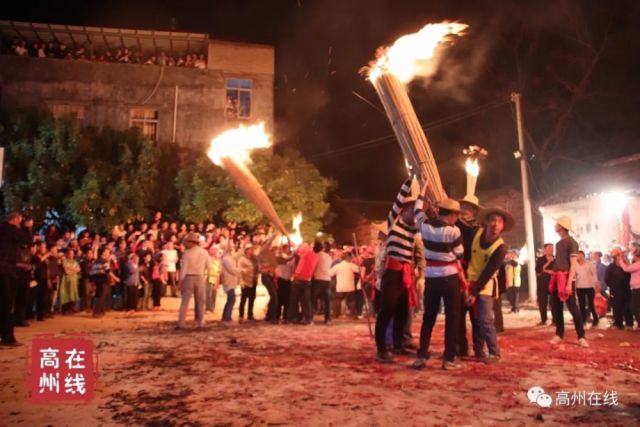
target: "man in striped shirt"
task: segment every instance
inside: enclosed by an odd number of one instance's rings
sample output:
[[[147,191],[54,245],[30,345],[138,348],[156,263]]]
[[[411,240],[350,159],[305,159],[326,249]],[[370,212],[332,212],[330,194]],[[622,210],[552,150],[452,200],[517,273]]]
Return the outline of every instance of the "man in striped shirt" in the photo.
[[[421,194],[415,204],[415,225],[423,240],[425,251],[426,265],[425,276],[426,280],[424,300],[425,309],[420,337],[420,346],[416,360],[411,367],[418,369],[424,368],[429,357],[429,348],[432,331],[436,321],[440,305],[440,300],[444,299],[445,315],[445,348],[442,367],[446,370],[461,368],[455,361],[456,337],[460,313],[461,299],[459,276],[460,271],[459,260],[463,255],[464,251],[461,233],[460,229],[455,225],[460,213],[460,203],[449,198],[438,203],[438,216],[434,219],[429,219],[423,210],[424,199]]]
[[[412,195],[412,178],[408,178],[403,184],[389,213],[387,226],[388,234],[386,242],[386,260],[381,282],[381,302],[379,314],[376,320],[375,335],[377,351],[376,359],[383,363],[391,363],[392,359],[387,350],[385,338],[385,333],[389,323],[393,317],[393,338],[394,352],[403,354],[407,351],[403,348],[403,332],[408,315],[410,307],[415,307],[416,294],[413,274],[414,264],[414,240],[416,232],[414,225],[413,210],[416,197]]]

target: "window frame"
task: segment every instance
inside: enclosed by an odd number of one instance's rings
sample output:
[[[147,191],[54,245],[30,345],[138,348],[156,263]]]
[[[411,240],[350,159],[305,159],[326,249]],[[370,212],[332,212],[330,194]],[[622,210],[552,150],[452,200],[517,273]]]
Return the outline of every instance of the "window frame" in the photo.
[[[253,98],[254,80],[250,78],[230,77],[225,77],[225,88],[223,106],[223,114],[226,119],[251,120],[253,113]],[[229,91],[236,91],[238,103],[238,113],[235,117],[227,114],[227,99]],[[240,106],[241,92],[249,95],[249,114],[245,116],[240,116]],[[235,87],[230,87],[230,81],[237,81],[240,83]],[[242,82],[248,82],[249,86],[248,88],[242,87]]]
[[[136,127],[140,129],[141,135],[150,140],[156,142],[158,141],[159,125],[159,110],[155,108],[134,106],[129,106],[129,127],[132,128]],[[148,118],[144,117],[140,118],[134,118],[134,114],[133,114],[135,110],[150,111],[154,113],[155,118]],[[145,124],[155,124],[155,133],[153,138],[145,134]]]
[[[54,101],[47,101],[46,104],[48,110],[57,121],[60,118],[65,115],[74,115],[74,121],[79,124],[84,124],[86,117],[86,105],[82,103],[78,102],[62,101],[52,100]],[[66,111],[53,111],[57,109],[62,109]]]

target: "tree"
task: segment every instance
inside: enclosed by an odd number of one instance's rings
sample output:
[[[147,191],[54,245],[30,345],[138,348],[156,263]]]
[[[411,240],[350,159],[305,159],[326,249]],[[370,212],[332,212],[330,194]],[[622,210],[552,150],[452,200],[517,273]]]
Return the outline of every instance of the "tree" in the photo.
[[[55,120],[49,115],[29,113],[18,115],[6,120],[1,130],[2,141],[6,146],[5,160],[6,164],[4,191],[4,210],[20,210],[27,211],[39,222],[49,215],[60,222],[66,222],[67,218],[66,213],[65,200],[71,189],[77,186],[78,178],[77,170],[80,170],[79,133],[77,128],[69,118]]]
[[[258,152],[253,155],[253,162],[250,168],[271,199],[276,211],[286,226],[290,226],[294,216],[300,211],[304,217],[301,229],[304,238],[309,240],[320,230],[328,218],[329,205],[326,200],[328,192],[334,188],[335,184],[333,180],[321,176],[318,170],[294,151],[289,150],[279,155],[266,152]],[[235,187],[226,173],[207,158],[202,157],[197,161],[194,168],[181,171],[176,181],[181,202],[180,213],[186,220],[197,222],[217,216],[227,220],[233,220],[253,226],[265,221],[263,216]]]
[[[158,151],[153,142],[142,138],[138,130],[117,131],[107,128],[100,130],[87,127],[85,136],[90,145],[85,145],[86,173],[77,189],[68,198],[68,210],[75,220],[93,229],[104,230],[133,219],[141,219],[147,216],[153,203],[153,198],[158,169],[157,165]]]
[[[109,229],[115,224],[146,216],[157,192],[158,160],[159,153],[154,143],[143,138],[137,129],[118,131],[108,128],[100,130],[93,127],[79,128],[72,116],[55,120],[50,114],[28,112],[5,118],[1,132],[2,140],[6,147],[6,170],[4,192],[4,210],[28,210],[36,221],[53,220],[63,225],[68,225],[80,223],[97,230]]]
[[[532,24],[515,26],[507,35],[514,57],[516,87],[523,95],[526,141],[536,160],[537,169],[545,175],[551,170],[566,170],[568,161],[584,166],[584,153],[594,149],[584,137],[593,133],[591,128],[593,120],[585,119],[604,107],[602,101],[604,93],[611,91],[607,76],[601,73],[602,63],[612,50],[611,27],[616,11],[615,7],[605,2],[590,8],[580,2],[563,0],[554,3],[555,11],[553,19],[537,26]],[[565,161],[560,168],[553,168],[556,161]]]

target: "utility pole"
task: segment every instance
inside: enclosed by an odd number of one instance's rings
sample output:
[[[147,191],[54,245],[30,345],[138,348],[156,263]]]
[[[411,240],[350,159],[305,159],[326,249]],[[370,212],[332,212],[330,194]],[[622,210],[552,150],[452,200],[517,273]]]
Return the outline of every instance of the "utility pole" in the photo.
[[[537,280],[535,269],[536,254],[535,252],[532,213],[531,202],[529,188],[527,156],[524,143],[521,106],[521,95],[515,92],[511,94],[511,101],[515,104],[517,128],[518,144],[520,156],[519,158],[521,175],[525,226],[527,254],[528,254],[528,283],[529,299],[535,302],[537,299]]]

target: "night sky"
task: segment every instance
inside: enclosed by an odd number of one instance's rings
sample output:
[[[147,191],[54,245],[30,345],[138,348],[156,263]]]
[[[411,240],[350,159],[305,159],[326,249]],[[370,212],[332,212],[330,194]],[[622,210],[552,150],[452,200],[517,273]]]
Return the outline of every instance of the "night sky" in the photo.
[[[4,3],[0,18],[24,21],[129,28],[206,32],[213,38],[272,44],[276,47],[276,141],[279,147],[295,147],[326,175],[338,179],[338,193],[345,197],[382,200],[392,198],[406,174],[401,154],[372,86],[357,72],[373,57],[377,46],[392,43],[398,36],[419,30],[425,23],[456,19],[471,25],[467,35],[447,50],[438,73],[428,82],[414,82],[409,93],[434,151],[447,191],[460,197],[464,191],[462,148],[475,143],[489,149],[489,158],[481,166],[479,193],[507,185],[520,188],[518,165],[511,154],[517,147],[513,110],[508,100],[511,91],[522,92],[532,172],[534,176],[533,195],[540,198],[602,161],[640,151],[640,80],[636,74],[640,68],[640,2],[632,0],[514,1],[481,0],[448,2],[423,0],[370,0],[142,1],[26,2]],[[532,141],[539,147],[546,144],[546,152],[535,151]],[[375,104],[374,109],[353,92]]]

